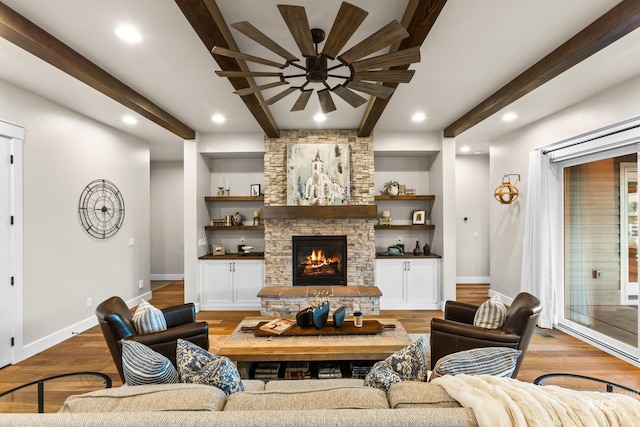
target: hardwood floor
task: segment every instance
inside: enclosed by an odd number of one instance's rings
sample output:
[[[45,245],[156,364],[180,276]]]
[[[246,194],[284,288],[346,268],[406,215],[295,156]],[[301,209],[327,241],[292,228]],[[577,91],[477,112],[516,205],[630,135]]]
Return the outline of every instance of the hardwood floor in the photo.
[[[640,369],[559,331],[553,330],[538,330],[533,338],[519,374],[519,379],[530,382],[540,375],[553,372],[575,373],[603,378],[640,390]],[[56,346],[17,364],[0,369],[0,392],[28,382],[58,374],[81,371],[95,371],[105,373],[113,379],[113,386],[119,386],[121,382],[99,328],[96,326]],[[208,311],[198,313],[198,319],[209,322],[211,336],[229,335],[245,316],[258,315],[259,311]],[[443,316],[441,311],[393,311],[381,312],[384,317],[396,317],[409,333],[430,333],[430,318]],[[164,307],[180,303],[183,299],[183,282],[175,282],[154,291],[151,303],[158,307]],[[458,300],[476,304],[482,303],[488,297],[488,285],[458,285],[457,292]],[[0,404],[0,412],[7,410]]]

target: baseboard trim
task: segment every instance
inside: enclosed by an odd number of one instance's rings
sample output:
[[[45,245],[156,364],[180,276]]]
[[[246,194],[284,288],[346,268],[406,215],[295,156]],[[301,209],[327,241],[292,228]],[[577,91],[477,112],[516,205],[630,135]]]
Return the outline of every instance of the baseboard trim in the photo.
[[[18,363],[60,343],[99,324],[95,315],[80,321],[40,339],[23,346],[16,356],[14,363]],[[126,302],[128,307],[131,308],[138,305],[142,299],[149,300],[152,296],[152,292],[147,292]]]
[[[456,283],[459,284],[489,284],[490,282],[490,277],[456,277]]]
[[[178,274],[150,274],[150,280],[184,280],[184,276],[183,272]]]

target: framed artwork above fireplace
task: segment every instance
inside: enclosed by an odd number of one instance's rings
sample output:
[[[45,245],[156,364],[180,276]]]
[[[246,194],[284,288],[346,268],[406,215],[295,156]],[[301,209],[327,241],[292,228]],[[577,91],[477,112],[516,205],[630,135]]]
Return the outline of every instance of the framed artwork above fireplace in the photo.
[[[287,206],[344,205],[349,204],[350,188],[350,149],[349,144],[287,144]]]

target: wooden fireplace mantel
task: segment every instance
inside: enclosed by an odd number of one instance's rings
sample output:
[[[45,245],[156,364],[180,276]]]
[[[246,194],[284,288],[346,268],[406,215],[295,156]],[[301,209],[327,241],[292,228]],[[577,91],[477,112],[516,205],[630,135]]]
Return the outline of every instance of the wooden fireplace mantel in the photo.
[[[348,205],[346,206],[264,206],[261,210],[261,217],[264,219],[334,219],[338,218],[342,219],[351,218],[377,218],[377,205]]]

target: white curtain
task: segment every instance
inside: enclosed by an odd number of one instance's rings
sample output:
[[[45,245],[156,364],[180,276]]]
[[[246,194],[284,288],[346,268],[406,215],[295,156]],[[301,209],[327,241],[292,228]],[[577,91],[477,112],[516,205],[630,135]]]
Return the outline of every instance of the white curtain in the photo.
[[[557,320],[557,305],[556,284],[561,276],[561,257],[557,250],[561,247],[562,232],[561,225],[560,206],[561,182],[557,165],[551,164],[547,155],[541,150],[534,150],[529,157],[529,178],[524,229],[524,241],[521,280],[521,289],[538,297],[541,301],[543,308],[538,321],[538,326],[551,329]]]

